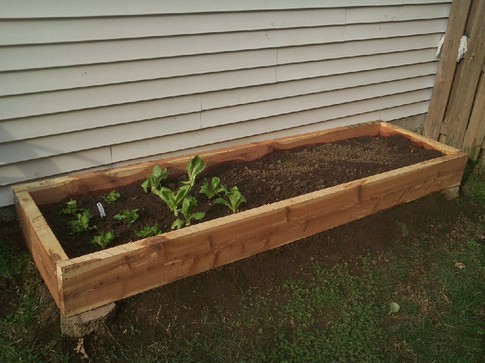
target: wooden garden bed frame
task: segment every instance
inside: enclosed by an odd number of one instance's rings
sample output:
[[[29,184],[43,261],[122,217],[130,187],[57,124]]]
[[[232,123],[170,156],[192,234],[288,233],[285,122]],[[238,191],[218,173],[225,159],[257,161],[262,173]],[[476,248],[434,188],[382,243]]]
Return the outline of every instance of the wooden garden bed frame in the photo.
[[[105,192],[147,178],[155,164],[168,168],[170,174],[183,173],[191,155],[147,162],[119,168],[58,178],[16,186],[14,190],[17,211],[26,243],[43,278],[62,314],[69,317],[180,279],[257,254],[416,199],[435,192],[459,187],[467,159],[466,153],[384,122],[375,122],[354,126],[344,127],[205,152],[200,154],[208,166],[232,160],[248,161],[257,159],[274,150],[285,150],[302,146],[364,136],[387,136],[399,134],[428,149],[440,150],[445,156],[310,193],[166,233],[71,259],[66,254],[36,205],[58,202],[67,197],[76,197],[87,191]]]

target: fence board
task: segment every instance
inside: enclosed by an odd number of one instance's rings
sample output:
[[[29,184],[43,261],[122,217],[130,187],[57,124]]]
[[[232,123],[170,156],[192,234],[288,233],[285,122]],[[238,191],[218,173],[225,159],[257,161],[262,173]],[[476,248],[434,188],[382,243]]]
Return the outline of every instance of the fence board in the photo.
[[[439,138],[441,127],[443,122],[456,68],[456,57],[461,36],[464,32],[472,0],[453,1],[447,28],[445,35],[445,40],[441,52],[441,57],[436,75],[436,79],[430,106],[425,123],[424,132],[426,136],[435,139]]]
[[[470,158],[475,160],[480,157],[485,141],[485,82],[483,74],[485,67],[485,2],[476,0],[453,1],[442,57],[438,69],[437,77],[425,126],[425,135],[468,152]],[[465,34],[468,38],[468,49],[457,65],[456,61],[459,39]]]
[[[444,124],[450,132],[447,132],[446,143],[452,146],[459,148],[462,146],[464,137],[470,118],[477,89],[481,71],[485,58],[485,28],[484,24],[485,14],[485,1],[474,1],[470,13],[466,31],[469,36],[468,47],[468,51],[458,66],[450,96],[450,101],[445,115]]]

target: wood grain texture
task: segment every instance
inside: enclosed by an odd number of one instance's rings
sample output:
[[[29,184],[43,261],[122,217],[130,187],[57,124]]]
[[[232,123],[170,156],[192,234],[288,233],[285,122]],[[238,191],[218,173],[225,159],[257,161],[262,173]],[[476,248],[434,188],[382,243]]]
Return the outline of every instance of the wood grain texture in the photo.
[[[485,143],[485,76],[482,69],[480,80],[474,102],[470,120],[465,135],[462,148],[469,156],[473,160],[477,160],[480,154],[480,149],[483,148],[482,143]]]
[[[445,40],[441,51],[441,55],[430,105],[424,127],[424,134],[429,137],[437,140],[439,137],[441,126],[444,120],[445,114],[457,64],[456,59],[460,39],[464,33],[468,16],[472,2],[472,0],[464,0],[460,1],[453,1],[445,35]]]
[[[171,173],[183,173],[185,165],[192,155],[176,157],[103,171],[33,183],[17,187],[15,193],[19,201],[18,210],[25,235],[37,265],[64,316],[71,316],[82,312],[200,272],[224,265],[346,223],[421,197],[433,192],[459,186],[467,159],[466,154],[395,126],[376,122],[357,126],[350,126],[225,148],[200,154],[209,166],[230,160],[254,160],[275,150],[286,150],[301,146],[367,135],[371,136],[400,134],[426,147],[439,149],[447,155],[435,159],[285,200],[189,227],[68,260],[34,203],[54,202],[68,195],[75,195],[87,190],[106,190],[142,179],[148,175],[155,164],[167,167]]]
[[[430,193],[459,185],[467,156],[462,153],[458,155],[449,155],[427,162],[290,199],[191,227],[184,230],[137,242],[128,246],[107,252],[105,256],[97,255],[87,256],[60,263],[59,267],[62,272],[65,315],[74,314],[95,306],[124,298],[151,288],[239,260],[375,213],[394,206],[414,200]]]
[[[472,4],[466,30],[468,37],[468,50],[459,64],[454,78],[448,106],[446,110],[445,118],[443,124],[449,130],[446,139],[447,144],[457,147],[461,147],[470,118],[481,72],[485,59],[485,1],[475,1]]]
[[[37,207],[29,193],[25,191],[16,190],[16,206],[17,216],[20,223],[23,236],[27,246],[40,273],[57,305],[61,308],[61,303],[60,290],[61,282],[58,278],[57,263],[63,260],[68,260],[68,258]]]

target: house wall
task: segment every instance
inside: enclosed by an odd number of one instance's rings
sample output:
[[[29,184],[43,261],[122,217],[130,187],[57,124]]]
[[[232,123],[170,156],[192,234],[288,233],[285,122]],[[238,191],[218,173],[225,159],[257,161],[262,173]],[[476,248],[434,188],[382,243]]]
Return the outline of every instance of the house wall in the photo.
[[[184,152],[379,119],[392,120],[426,113],[437,68],[436,47],[446,28],[451,1],[401,0],[299,0],[258,0],[114,1],[73,2],[12,0],[3,2],[0,11],[0,206],[13,203],[10,186],[14,184],[86,169],[104,167],[156,158],[162,155]]]

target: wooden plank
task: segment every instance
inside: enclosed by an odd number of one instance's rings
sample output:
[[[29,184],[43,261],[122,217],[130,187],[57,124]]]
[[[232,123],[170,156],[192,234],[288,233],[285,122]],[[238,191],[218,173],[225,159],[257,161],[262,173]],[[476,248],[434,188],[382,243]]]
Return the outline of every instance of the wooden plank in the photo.
[[[28,192],[19,192],[16,192],[16,204],[17,216],[20,223],[24,239],[29,250],[38,269],[57,305],[60,306],[60,302],[59,283],[57,273],[57,262],[69,259],[65,253],[40,212]]]
[[[450,96],[450,101],[446,110],[444,122],[447,126],[448,132],[446,139],[447,144],[457,147],[461,147],[470,118],[481,72],[485,59],[485,24],[483,20],[485,17],[485,2],[481,1],[474,1],[472,5],[466,30],[469,35],[468,46],[468,51],[458,66]]]
[[[103,255],[95,254],[59,263],[63,281],[64,314],[71,315],[96,306],[95,301],[102,304],[121,299],[157,286],[239,260],[260,252],[283,245],[313,234],[415,199],[438,190],[459,184],[467,157],[446,156],[442,158],[419,164],[305,195],[187,228],[181,231],[133,243],[121,249],[106,251]]]
[[[435,191],[459,185],[467,159],[463,152],[453,153],[451,147],[445,147],[451,154],[436,159],[318,191],[179,230],[69,260],[45,222],[35,203],[56,202],[68,195],[74,196],[88,190],[102,191],[143,179],[155,164],[168,168],[170,173],[182,173],[191,155],[144,163],[103,171],[26,184],[15,188],[19,210],[27,238],[40,269],[63,314],[70,316],[107,303],[121,299],[157,286],[250,256],[267,250],[417,198]],[[376,122],[364,125],[344,127],[220,149],[200,154],[209,166],[233,160],[254,160],[274,150],[286,150],[306,145],[368,135],[374,136],[400,132],[400,128]],[[426,139],[406,131],[404,136],[426,143]]]
[[[462,1],[454,1],[452,5],[444,42],[441,52],[441,56],[430,106],[424,126],[424,134],[429,137],[437,140],[439,136],[441,127],[444,119],[456,68],[456,57],[460,40],[465,30],[466,23],[471,5],[472,0],[464,0]]]
[[[388,123],[381,123],[380,135],[385,136],[397,135],[398,134],[405,137],[410,140],[417,145],[426,149],[433,150],[437,150],[447,155],[456,155],[461,153],[459,149],[450,146],[436,141],[427,137],[420,135],[398,126],[394,124]]]
[[[462,147],[463,150],[468,153],[471,159],[475,160],[479,157],[481,146],[485,140],[485,77],[482,70],[480,82],[477,89],[472,111],[467,129],[465,135]]]

